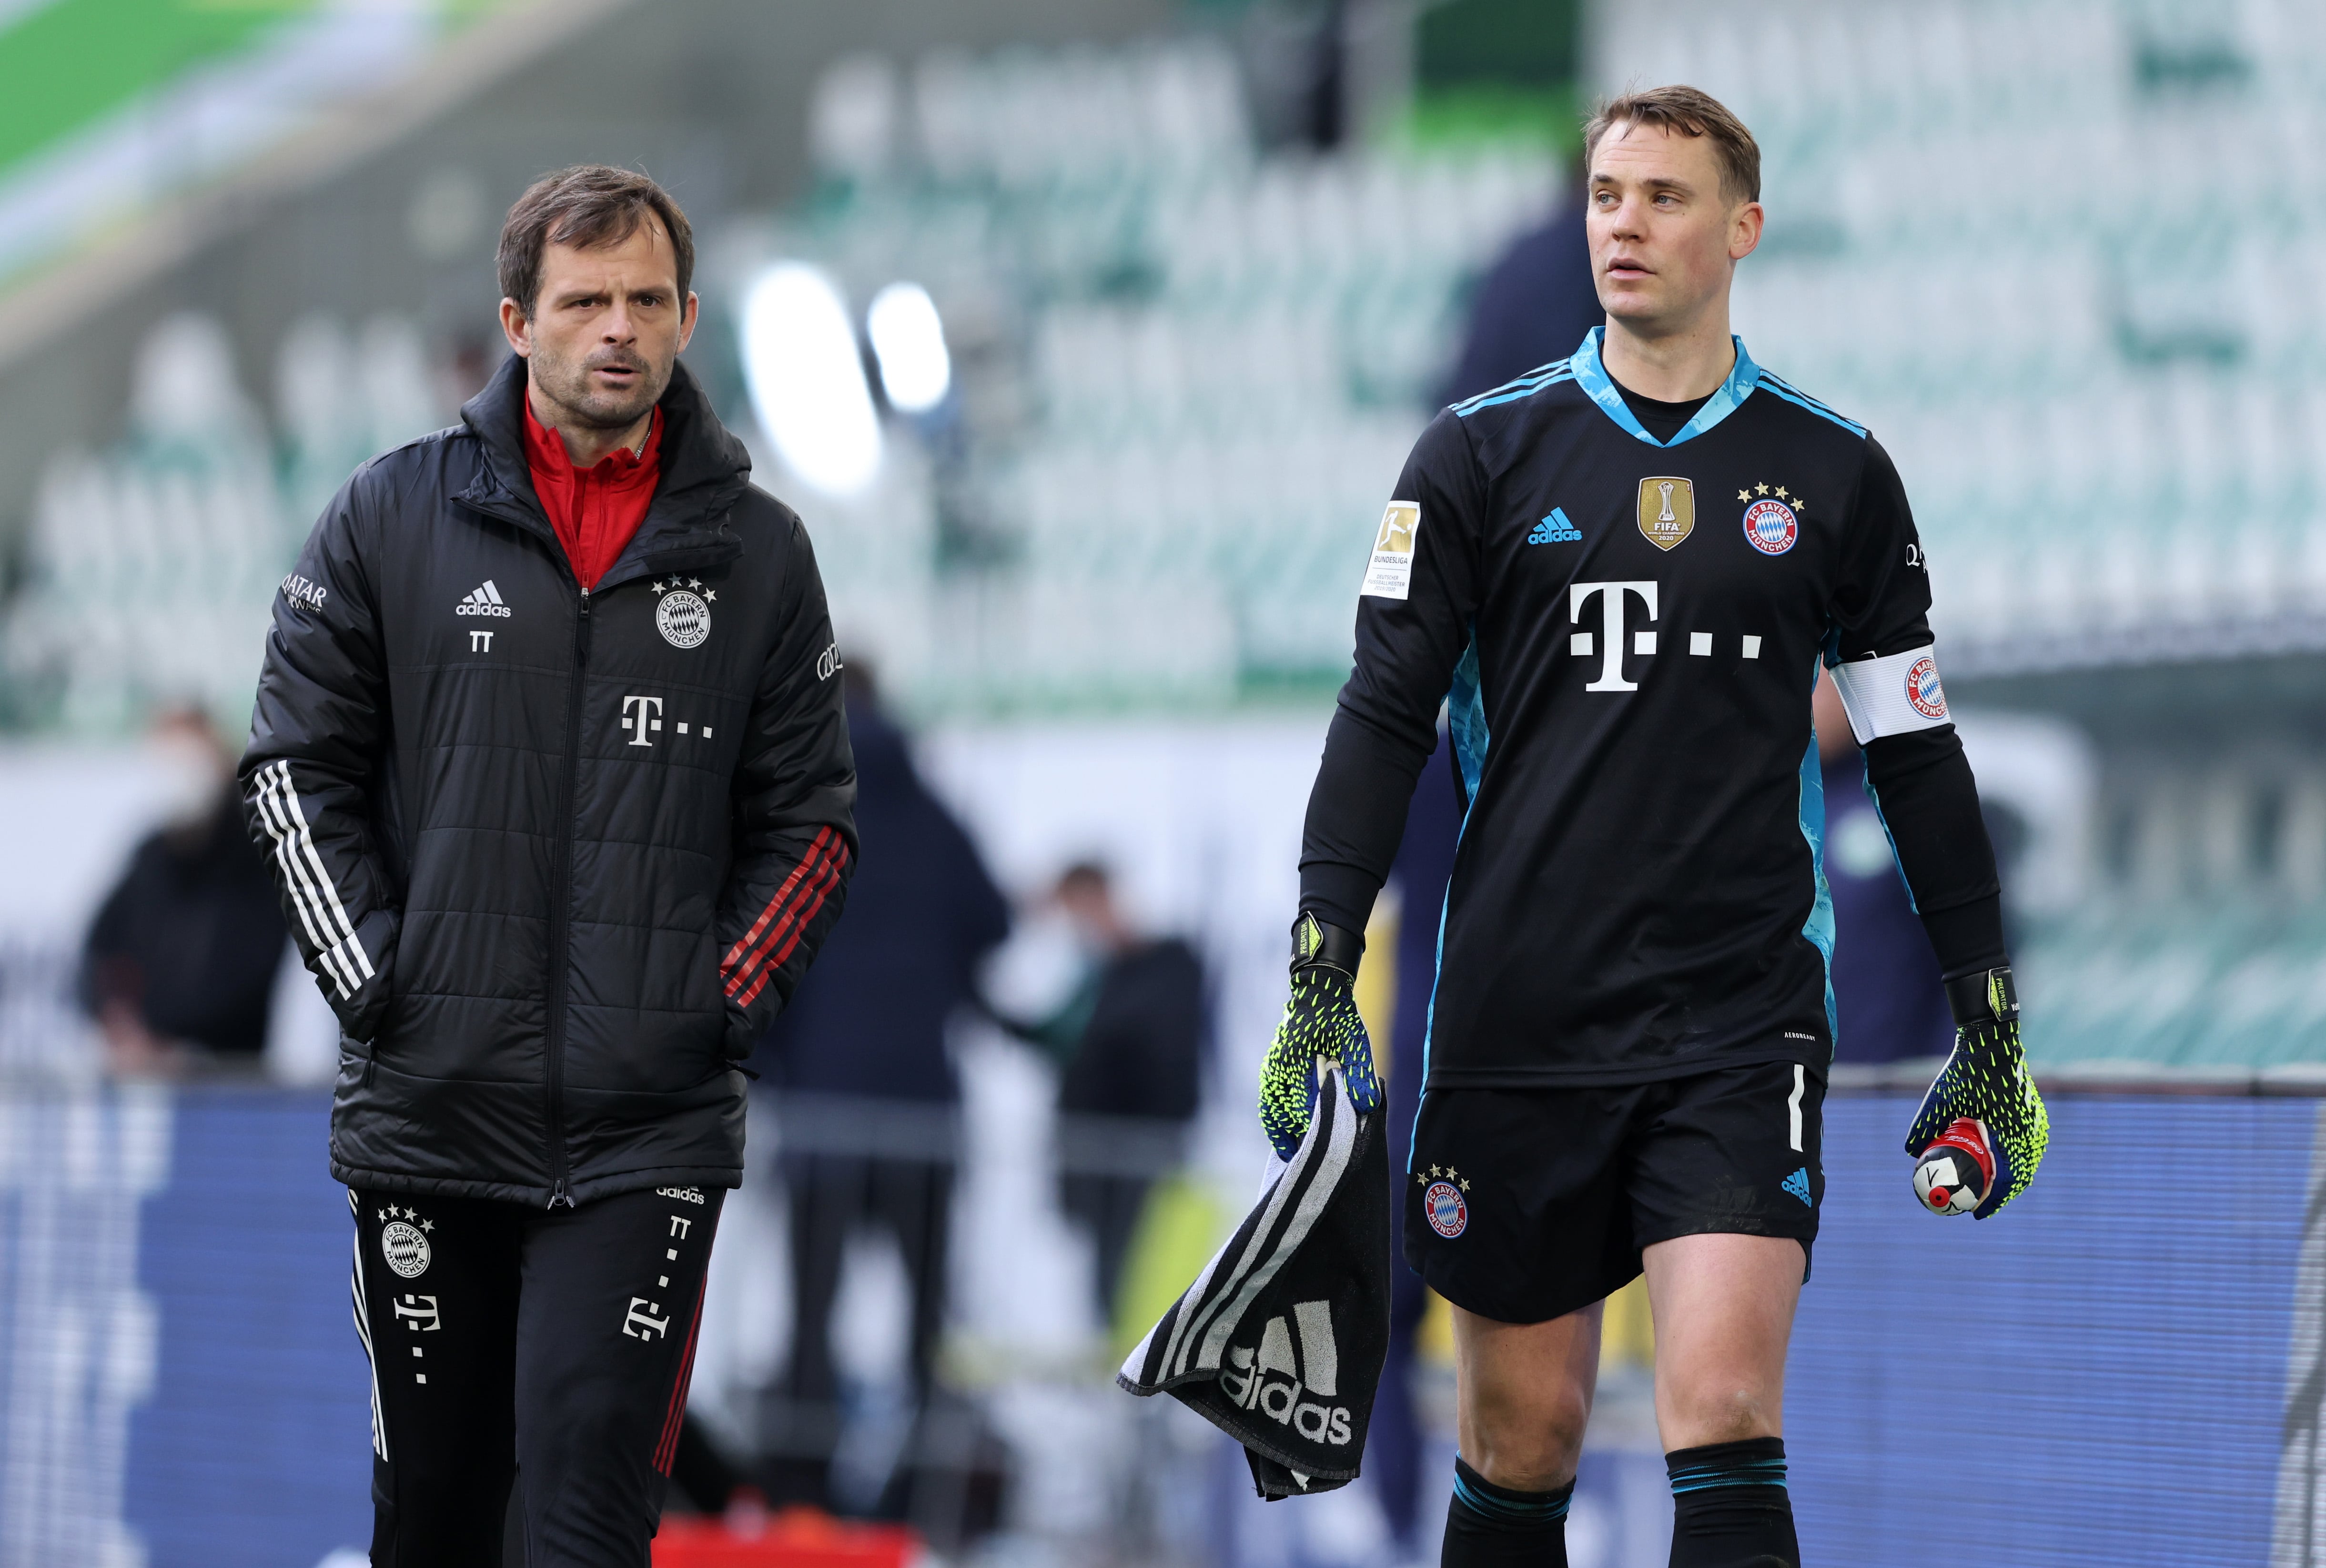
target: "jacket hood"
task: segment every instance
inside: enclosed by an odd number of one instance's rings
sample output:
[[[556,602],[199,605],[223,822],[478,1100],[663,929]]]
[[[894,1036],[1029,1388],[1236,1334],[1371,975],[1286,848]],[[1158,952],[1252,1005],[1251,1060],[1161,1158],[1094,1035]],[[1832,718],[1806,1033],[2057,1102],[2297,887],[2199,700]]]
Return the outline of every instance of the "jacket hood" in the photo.
[[[723,525],[724,515],[749,487],[751,462],[747,447],[720,422],[700,384],[684,362],[678,362],[658,405],[663,416],[660,482],[626,558],[654,556],[662,569],[712,563],[740,547]],[[535,493],[526,456],[522,413],[527,387],[527,360],[510,354],[484,387],[461,408],[462,422],[483,448],[479,478],[457,498],[481,510],[520,520],[554,538]]]

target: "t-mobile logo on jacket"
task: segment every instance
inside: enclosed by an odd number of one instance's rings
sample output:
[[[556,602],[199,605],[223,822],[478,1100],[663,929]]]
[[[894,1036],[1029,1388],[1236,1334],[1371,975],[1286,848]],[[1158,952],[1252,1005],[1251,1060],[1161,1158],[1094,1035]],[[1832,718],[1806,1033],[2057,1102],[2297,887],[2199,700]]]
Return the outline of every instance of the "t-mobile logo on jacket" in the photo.
[[[652,732],[659,732],[664,726],[660,716],[664,704],[664,699],[628,694],[622,700],[621,727],[631,737],[628,745],[650,747],[653,744]]]

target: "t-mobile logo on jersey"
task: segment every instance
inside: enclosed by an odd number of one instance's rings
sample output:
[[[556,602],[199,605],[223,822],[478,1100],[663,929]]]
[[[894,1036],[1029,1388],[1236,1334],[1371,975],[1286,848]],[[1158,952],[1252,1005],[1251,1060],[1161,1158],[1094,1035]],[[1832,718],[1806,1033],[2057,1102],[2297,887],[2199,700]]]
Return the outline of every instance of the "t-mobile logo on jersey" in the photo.
[[[1599,677],[1586,685],[1586,691],[1626,692],[1638,690],[1637,683],[1622,678],[1626,597],[1636,593],[1644,603],[1647,621],[1653,622],[1658,617],[1658,584],[1651,580],[1600,582],[1577,582],[1570,585],[1570,620],[1583,625],[1586,607],[1593,597],[1600,598],[1603,630],[1596,639],[1602,661]],[[1657,633],[1643,629],[1632,634],[1632,651],[1638,655],[1653,655],[1657,647]],[[1577,657],[1588,657],[1594,652],[1595,636],[1580,630],[1570,636],[1570,651]]]

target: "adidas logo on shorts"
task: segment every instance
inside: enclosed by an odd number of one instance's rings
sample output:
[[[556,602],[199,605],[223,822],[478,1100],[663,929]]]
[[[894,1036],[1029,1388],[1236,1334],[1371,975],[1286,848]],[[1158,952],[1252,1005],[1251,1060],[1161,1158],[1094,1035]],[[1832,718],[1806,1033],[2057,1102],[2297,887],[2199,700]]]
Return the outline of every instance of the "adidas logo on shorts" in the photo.
[[[455,615],[508,618],[512,612],[502,600],[494,583],[488,580],[456,604]]]
[[[1242,1407],[1258,1410],[1311,1441],[1344,1446],[1352,1441],[1350,1411],[1345,1406],[1323,1404],[1302,1398],[1303,1393],[1332,1398],[1337,1395],[1337,1351],[1328,1302],[1313,1301],[1295,1304],[1292,1313],[1298,1339],[1298,1359],[1294,1355],[1294,1337],[1281,1314],[1269,1318],[1257,1350],[1231,1345],[1219,1379],[1223,1390]]]

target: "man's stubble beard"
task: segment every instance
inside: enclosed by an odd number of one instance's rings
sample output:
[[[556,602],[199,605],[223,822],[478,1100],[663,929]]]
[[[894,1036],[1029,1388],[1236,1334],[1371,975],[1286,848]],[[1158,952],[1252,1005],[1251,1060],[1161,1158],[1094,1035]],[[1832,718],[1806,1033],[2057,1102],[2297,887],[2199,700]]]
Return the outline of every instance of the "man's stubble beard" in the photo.
[[[656,366],[644,356],[586,356],[579,364],[556,357],[537,343],[530,358],[530,376],[552,404],[579,427],[601,431],[624,431],[644,419],[666,390],[673,372],[671,365]],[[637,366],[642,375],[636,391],[617,402],[591,388],[588,377],[596,364],[608,362]]]

